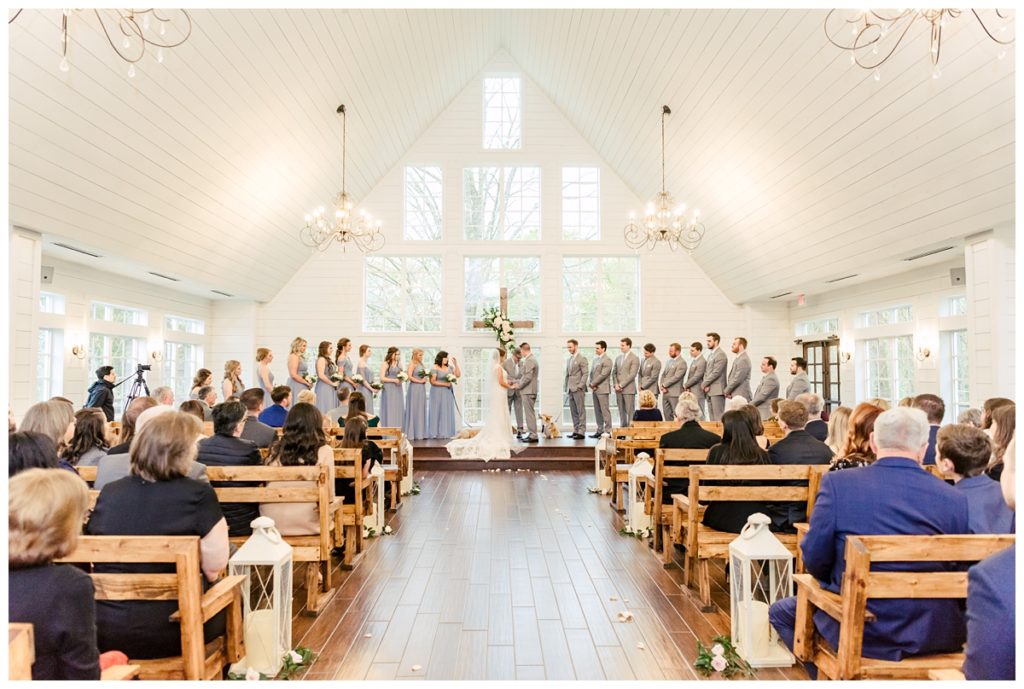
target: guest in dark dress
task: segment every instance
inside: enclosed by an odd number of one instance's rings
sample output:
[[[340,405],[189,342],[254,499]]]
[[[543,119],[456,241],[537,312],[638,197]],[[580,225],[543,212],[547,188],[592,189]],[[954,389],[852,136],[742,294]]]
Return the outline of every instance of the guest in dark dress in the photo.
[[[345,433],[340,448],[360,448],[362,452],[362,476],[364,481],[368,479],[374,464],[383,464],[383,453],[375,443],[366,439],[366,432],[367,426],[364,419],[360,416],[350,416],[345,425]],[[355,493],[354,482],[343,479],[335,479],[336,490],[334,494],[345,497],[345,504],[354,504],[356,498]],[[353,393],[354,397],[360,393]]]
[[[159,415],[141,429],[130,449],[132,475],[109,484],[101,492],[86,529],[87,533],[96,535],[197,536],[201,538],[201,569],[206,582],[214,582],[227,565],[229,550],[227,525],[212,486],[186,477],[196,455],[201,426],[191,415],[173,411]],[[101,650],[119,649],[131,658],[148,659],[179,655],[181,651],[181,625],[168,619],[179,607],[178,601],[106,601],[96,603],[98,645]],[[174,573],[174,564],[95,564],[95,572],[131,572]],[[224,632],[225,618],[222,612],[205,625],[205,637],[208,642]]]
[[[752,428],[755,435],[755,439],[759,447],[766,450],[770,447],[770,443],[765,434],[764,426],[760,414],[760,410],[754,405],[747,403],[735,409],[749,415]],[[735,396],[731,399],[738,399]]]
[[[642,390],[638,397],[639,408],[634,413],[632,421],[663,421],[664,419],[660,410],[656,408],[657,400],[654,394],[649,390]]]
[[[743,411],[733,410],[724,413],[722,417],[723,431],[722,442],[710,449],[706,465],[771,465],[768,453],[757,444],[749,416]],[[737,533],[741,531],[750,515],[758,512],[768,514],[766,505],[758,501],[715,501],[708,504],[701,522],[706,526],[722,531]],[[726,485],[759,485],[761,482],[743,481],[715,481],[708,483]]]
[[[847,433],[838,453],[830,462],[829,471],[834,471],[865,466],[875,462],[876,455],[870,444],[870,437],[873,431],[875,420],[884,410],[880,407],[867,402],[862,402],[856,406],[850,415]]]
[[[19,431],[9,434],[8,450],[9,454],[9,478],[29,469],[38,468],[58,468],[59,462],[53,441],[47,436],[41,433],[30,431]]]
[[[240,438],[245,426],[246,408],[240,401],[230,399],[213,407],[214,435],[200,440],[197,460],[208,466],[259,466],[263,464],[256,442]],[[221,509],[229,527],[229,536],[247,536],[252,534],[251,522],[259,516],[258,505],[254,503],[223,503]],[[214,483],[214,487],[252,487],[259,483],[240,481],[221,481]]]
[[[939,429],[937,447],[937,463],[946,477],[954,481],[954,487],[966,494],[968,504],[969,532],[976,534],[1010,534],[1015,532],[1014,512],[1007,505],[999,482],[992,480],[983,473],[991,455],[991,441],[983,431],[969,426],[956,424]]]
[[[675,417],[680,423],[680,427],[661,436],[659,447],[667,449],[709,449],[722,441],[721,437],[701,427],[699,420],[702,416],[701,409],[693,393],[683,393],[674,409]],[[688,479],[682,478],[664,480],[662,496],[662,504],[672,504],[672,494],[687,494],[689,485]],[[689,464],[684,462],[680,466]]]
[[[75,427],[74,434],[62,458],[72,466],[96,466],[103,457],[105,457],[109,448],[106,436],[106,421],[103,412],[96,408],[84,408],[75,413]]]
[[[100,680],[99,652],[97,647],[95,590],[90,575],[71,565],[53,564],[55,559],[68,555],[75,549],[88,504],[88,493],[85,483],[68,472],[51,469],[28,469],[9,481],[9,622],[33,624],[35,662],[32,666],[32,680]]]

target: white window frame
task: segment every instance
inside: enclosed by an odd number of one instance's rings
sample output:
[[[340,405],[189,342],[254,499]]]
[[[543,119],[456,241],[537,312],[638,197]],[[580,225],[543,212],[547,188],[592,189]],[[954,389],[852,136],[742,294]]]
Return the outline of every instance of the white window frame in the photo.
[[[90,304],[88,313],[90,320],[101,322],[127,326],[144,327],[148,326],[148,313],[145,309],[106,302],[98,300],[92,300]],[[132,322],[124,323],[114,320],[113,315],[113,310],[121,310],[133,314]],[[101,307],[104,315],[97,317],[94,313],[97,307]]]
[[[462,173],[463,218],[462,223],[462,239],[468,242],[540,242],[543,237],[543,171],[541,165],[518,165],[508,166],[486,165],[464,167]],[[471,170],[486,170],[497,173],[490,175],[497,180],[497,189],[495,195],[496,208],[495,213],[499,219],[501,236],[492,238],[482,236],[474,237],[469,236],[468,220],[470,215],[468,211],[469,196],[466,192],[466,173]],[[537,190],[536,232],[534,237],[508,238],[510,224],[508,211],[509,200],[513,195],[504,193],[506,182],[512,170],[520,170],[516,184],[522,188],[525,184],[522,171],[535,169]],[[483,177],[478,171],[477,177]],[[483,236],[483,227],[479,233]],[[521,196],[520,198],[534,198]]]
[[[794,337],[808,337],[820,335],[826,336],[834,334],[838,335],[841,323],[840,316],[829,316],[808,319],[797,322],[794,328]],[[829,327],[832,322],[836,323],[834,328]]]
[[[963,293],[946,296],[941,298],[940,303],[940,317],[947,318],[960,318],[968,315],[969,305],[967,301],[967,295]],[[953,303],[963,302],[963,313],[958,313],[953,311]]]
[[[563,254],[561,260],[562,320],[561,324],[564,332],[572,332],[592,334],[597,334],[609,332],[622,333],[639,333],[642,327],[642,299],[641,266],[638,256],[602,254],[598,255],[580,254]],[[592,330],[585,329],[579,324],[567,323],[568,313],[565,290],[569,287],[566,283],[566,261],[573,260],[596,260],[601,261],[605,259],[632,259],[635,265],[635,302],[635,328],[621,328],[617,327],[605,328],[599,326],[608,324],[600,323],[600,311],[598,315],[598,327]],[[594,290],[603,291],[603,282],[595,277],[592,283]],[[602,301],[599,296],[598,303]]]
[[[562,205],[561,212],[563,241],[584,242],[595,242],[601,240],[601,169],[599,165],[580,165],[570,166],[562,166],[561,195]],[[582,207],[585,201],[589,201],[592,197],[594,199],[595,207],[593,211],[596,215],[594,230],[595,235],[591,237],[567,237],[567,227],[574,227],[578,234],[583,225],[581,219],[583,212],[591,212],[590,210],[584,211]],[[596,195],[593,197],[578,195],[568,198],[566,194],[568,184],[575,184],[579,187],[583,187],[584,183],[579,178],[584,170],[591,170],[595,172],[597,177],[596,186]],[[567,213],[576,213],[576,218],[575,224],[566,224]],[[567,181],[567,175],[570,171],[574,172],[578,179]]]
[[[523,79],[521,74],[507,73],[491,73],[483,76],[481,83],[481,146],[483,151],[522,150],[524,146],[524,109]],[[519,122],[518,139],[518,145],[489,146],[487,137],[488,121],[488,103],[487,82],[494,79],[513,79],[518,81],[518,118]],[[504,120],[504,108],[502,108],[502,120]],[[504,83],[500,93],[504,94]],[[503,141],[506,141],[503,134]]]
[[[137,364],[150,364],[147,352],[147,342],[146,338],[133,335],[119,334],[115,332],[94,332],[89,332],[89,340],[88,349],[90,361],[89,370],[94,370],[101,366],[110,365],[114,367],[114,371],[120,379],[135,373]],[[131,341],[135,357],[123,357],[123,361],[120,365],[116,364],[111,352],[111,338],[123,338]],[[133,384],[129,381],[117,387],[114,391],[114,407],[115,417],[119,417],[123,409],[126,396]],[[93,355],[93,340],[96,337],[108,338],[104,340],[103,354],[98,358]],[[146,375],[147,384],[151,382],[149,374]]]
[[[164,357],[162,369],[163,385],[171,387],[174,391],[175,400],[179,403],[188,399],[194,373],[204,366],[204,358],[205,354],[203,345],[199,343],[179,340],[166,340],[164,344]],[[186,366],[182,370],[183,378],[179,381],[175,368],[176,360],[174,356],[174,349],[179,346],[192,347],[195,354]]]
[[[37,401],[44,401],[63,394],[63,366],[64,362],[63,349],[63,330],[56,328],[44,328],[38,328],[37,343],[37,382],[36,387]]]
[[[39,309],[40,313],[46,314],[65,315],[66,305],[66,301],[64,295],[46,291],[40,291]]]
[[[893,353],[888,362],[895,373],[892,378],[890,387],[892,395],[895,399],[890,399],[892,406],[896,406],[902,396],[900,392],[905,392],[909,396],[913,396],[915,392],[916,380],[916,368],[914,358],[914,339],[912,335],[904,334],[874,337],[857,340],[857,348],[856,367],[859,392],[858,397],[862,400],[881,396],[876,388],[872,383],[870,361],[874,361],[868,357],[870,343],[877,341],[891,340]],[[911,356],[907,363],[909,372],[909,390],[900,390],[900,360],[897,354],[899,345],[898,340],[903,338],[909,339]]]
[[[506,273],[504,261],[510,260],[535,259],[538,263],[537,273],[538,289],[538,299],[543,300],[544,259],[540,254],[534,255],[467,254],[462,257],[463,278],[462,327],[464,332],[468,333],[485,334],[487,331],[472,329],[472,321],[480,319],[481,313],[466,314],[469,304],[468,293],[466,287],[467,261],[483,259],[499,261],[498,274],[497,279],[499,292],[493,296],[493,306],[499,306],[500,286],[508,286],[504,277]],[[533,336],[538,335],[542,329],[543,309],[539,303],[536,317],[531,318],[536,325],[531,329],[516,330],[518,341],[524,339],[518,333],[529,333]],[[511,314],[512,320],[521,320],[527,317],[514,311]]]
[[[205,320],[188,317],[169,314],[164,315],[164,326],[165,334],[170,334],[205,335]],[[172,323],[176,321],[185,324],[189,329],[183,330],[179,328],[175,328]]]
[[[444,260],[443,256],[428,254],[392,255],[381,256],[371,255],[364,257],[363,266],[364,301],[362,309],[363,332],[371,333],[438,333],[442,331],[444,316],[444,286],[443,282],[444,268]],[[370,301],[380,297],[369,293],[371,288],[370,279],[370,261],[385,260],[402,260],[403,270],[408,275],[405,261],[412,259],[428,259],[437,261],[437,273],[439,281],[438,297],[438,315],[435,328],[421,330],[408,328],[408,316],[417,309],[422,300],[418,301],[408,290],[417,287],[412,281],[406,280],[408,289],[401,292],[401,303],[393,306],[402,311],[402,327],[397,330],[389,330],[375,327],[369,322],[367,308]]]
[[[412,242],[429,241],[438,241],[444,239],[444,171],[441,165],[426,164],[422,165],[406,165],[403,170],[403,240]],[[427,170],[436,169],[440,177],[441,190],[436,198],[439,214],[439,218],[436,237],[411,236],[409,230],[410,205],[411,197],[409,190],[409,175],[411,170]]]
[[[969,362],[970,352],[969,341],[962,352],[957,351],[956,341],[958,333],[962,333],[969,339],[969,333],[967,327],[940,331],[941,383],[941,395],[946,404],[946,415],[943,423],[956,423],[960,413],[970,408],[970,390],[969,383],[970,371]],[[963,400],[959,396],[960,382],[957,376],[957,364],[960,356],[966,360],[966,378],[963,382],[967,387],[967,396]]]
[[[858,312],[856,319],[856,326],[863,329],[870,328],[877,328],[911,324],[914,323],[915,317],[914,306],[910,303],[904,303],[906,302],[866,309]],[[894,320],[889,323],[869,323],[868,318],[884,312],[890,312],[897,313],[903,309],[909,309],[909,317],[904,320]]]

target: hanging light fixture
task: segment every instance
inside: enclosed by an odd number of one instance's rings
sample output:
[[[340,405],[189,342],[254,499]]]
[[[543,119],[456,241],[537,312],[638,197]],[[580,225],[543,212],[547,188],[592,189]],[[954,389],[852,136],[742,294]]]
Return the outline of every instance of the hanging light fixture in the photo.
[[[374,252],[383,248],[385,241],[381,228],[381,221],[372,219],[365,210],[355,213],[354,204],[346,192],[345,173],[347,131],[346,124],[346,108],[343,104],[338,106],[336,113],[341,114],[342,124],[342,191],[335,197],[333,218],[325,214],[325,208],[321,207],[305,216],[305,225],[300,232],[300,240],[307,246],[324,252],[334,242],[339,242],[344,250],[350,242],[365,253]]]
[[[652,250],[662,241],[674,251],[681,246],[691,253],[699,246],[705,231],[704,225],[699,222],[699,210],[694,210],[689,220],[685,218],[686,209],[685,204],[676,206],[672,196],[665,188],[665,117],[671,113],[669,106],[663,105],[661,121],[661,164],[662,180],[661,191],[657,196],[656,200],[648,204],[643,217],[638,220],[635,213],[630,213],[628,222],[624,229],[625,244],[630,248],[637,250],[645,247]]]
[[[164,59],[164,50],[180,46],[190,37],[192,30],[191,17],[185,9],[152,9],[92,9],[111,48],[128,66],[127,75],[133,78],[136,74],[135,64],[145,57],[147,47],[156,48],[155,60],[161,64]],[[61,59],[58,68],[64,73],[71,69],[68,57],[68,26],[70,14],[88,11],[64,8],[61,12]],[[9,24],[13,23],[24,10],[19,9],[9,20]],[[168,38],[168,25],[173,29]]]
[[[941,76],[939,65],[944,28],[951,22],[958,19],[964,10],[958,9],[902,9],[892,10],[872,9],[857,11],[832,9],[825,17],[824,27],[827,38],[833,45],[844,50],[849,50],[851,63],[874,72],[875,81],[880,80],[879,67],[893,55],[912,26],[920,19],[930,24],[930,55],[933,79]],[[991,30],[977,10],[969,9],[971,13],[991,40],[1003,47],[1014,42],[1014,37],[1007,34],[1007,28],[1013,19],[1005,10],[988,10],[994,14],[998,28]],[[1006,50],[999,50],[999,59],[1005,57]]]

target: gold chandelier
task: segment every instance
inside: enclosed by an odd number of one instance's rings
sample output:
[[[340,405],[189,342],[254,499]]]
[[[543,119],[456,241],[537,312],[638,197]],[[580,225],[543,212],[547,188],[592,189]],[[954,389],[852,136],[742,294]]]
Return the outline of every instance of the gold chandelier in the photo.
[[[665,188],[665,117],[672,113],[668,105],[664,105],[661,118],[661,165],[662,179],[661,192],[657,195],[656,200],[647,205],[643,218],[638,220],[634,212],[630,212],[629,220],[624,229],[624,237],[627,247],[636,250],[647,248],[652,250],[663,241],[672,250],[682,247],[691,253],[699,246],[705,232],[705,227],[699,220],[699,210],[694,210],[689,220],[685,218],[686,207],[684,203],[676,207],[673,197]]]
[[[305,226],[299,231],[300,240],[308,247],[324,252],[333,242],[338,242],[344,250],[350,242],[365,253],[374,252],[383,248],[385,241],[381,228],[381,221],[372,219],[365,210],[355,213],[354,204],[346,192],[345,182],[347,129],[346,108],[343,104],[338,106],[336,113],[341,114],[343,135],[342,146],[342,191],[335,197],[333,218],[325,214],[325,210],[322,206],[305,216]]]
[[[833,9],[827,14],[824,24],[825,33],[829,41],[838,48],[849,50],[851,63],[874,72],[874,80],[880,80],[879,67],[893,55],[910,29],[919,19],[930,24],[930,55],[933,79],[942,75],[938,65],[940,59],[943,31],[948,23],[959,18],[964,10],[958,9],[906,9],[890,10],[870,9],[862,11],[839,10]],[[1014,43],[1014,37],[1005,35],[1012,18],[1003,10],[991,10],[1000,26],[994,30],[990,29],[977,9],[969,9],[991,41],[1003,46]],[[1005,49],[998,54],[1001,60],[1005,55]]]

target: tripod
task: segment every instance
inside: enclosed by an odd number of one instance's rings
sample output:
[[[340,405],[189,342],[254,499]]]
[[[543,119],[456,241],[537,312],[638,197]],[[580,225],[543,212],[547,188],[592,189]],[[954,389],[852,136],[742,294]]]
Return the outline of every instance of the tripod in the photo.
[[[150,392],[144,376],[144,370],[140,368],[136,372],[134,381],[129,389],[126,399],[123,412],[126,412],[129,405],[135,398],[143,396],[149,396]],[[116,385],[120,386],[129,379],[127,378]]]

